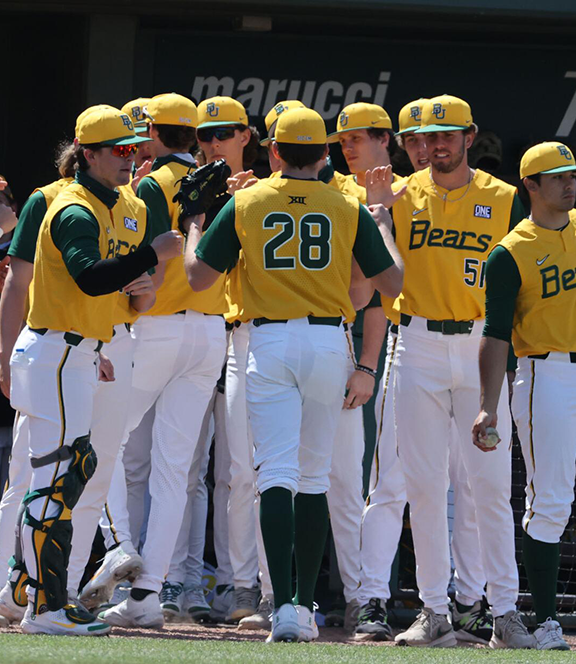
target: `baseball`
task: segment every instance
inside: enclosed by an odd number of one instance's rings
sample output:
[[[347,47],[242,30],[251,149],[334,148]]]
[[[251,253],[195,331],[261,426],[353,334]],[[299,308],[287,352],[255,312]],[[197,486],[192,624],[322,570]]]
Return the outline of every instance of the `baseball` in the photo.
[[[486,432],[486,436],[483,441],[483,444],[487,447],[491,448],[496,446],[501,440],[497,431],[494,427],[487,427]]]

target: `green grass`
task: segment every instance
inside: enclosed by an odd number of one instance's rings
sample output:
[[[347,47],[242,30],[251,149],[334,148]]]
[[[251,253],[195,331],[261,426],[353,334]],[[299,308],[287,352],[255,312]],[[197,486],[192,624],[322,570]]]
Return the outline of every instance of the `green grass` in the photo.
[[[237,662],[243,664],[255,662],[286,662],[290,664],[300,664],[395,663],[409,664],[430,663],[478,663],[489,662],[519,663],[545,662],[549,664],[571,661],[574,653],[562,652],[511,651],[492,651],[488,649],[426,649],[323,644],[279,644],[269,645],[264,643],[175,639],[156,639],[136,637],[98,638],[35,636],[16,634],[0,634],[0,664],[73,664],[183,664],[189,662],[201,662],[212,664],[223,662]]]

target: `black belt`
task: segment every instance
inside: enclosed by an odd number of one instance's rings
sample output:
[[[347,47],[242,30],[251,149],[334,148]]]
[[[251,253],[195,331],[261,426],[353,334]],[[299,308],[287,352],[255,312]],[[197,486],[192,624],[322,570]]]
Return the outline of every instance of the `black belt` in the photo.
[[[85,338],[81,335],[71,332],[67,332],[62,335],[64,339],[67,344],[75,347],[79,345]],[[49,328],[28,328],[32,331],[42,336],[46,334]],[[94,352],[99,352],[103,345],[102,341],[98,340],[97,346]]]
[[[398,335],[398,325],[393,323],[390,326],[390,333]]]
[[[339,327],[342,322],[342,317],[324,317],[306,316],[310,325],[327,325],[337,327]],[[288,322],[288,319],[281,319],[275,320],[262,317],[260,318],[253,319],[253,324],[257,327],[268,324],[277,324],[279,323],[284,324]],[[344,328],[347,329],[347,324],[344,324]]]
[[[238,328],[241,324],[241,321],[237,320],[233,322],[226,322],[225,325],[227,331],[230,331],[234,329],[234,328]]]
[[[531,359],[537,359],[544,360],[548,358],[550,354],[550,352],[548,352],[543,354],[537,355],[529,355],[528,358]],[[569,352],[570,362],[571,363],[576,363],[576,352]]]
[[[426,322],[428,331],[435,332],[439,332],[444,335],[466,334],[470,334],[473,328],[474,321],[434,320],[427,320]],[[412,316],[401,313],[400,324],[407,327],[411,324]]]
[[[213,314],[203,313],[203,315],[208,316],[213,316],[211,315],[218,316],[224,318],[224,315],[222,314]],[[182,310],[175,312],[175,314],[186,314],[187,312],[187,310]],[[199,311],[198,313],[200,313]]]

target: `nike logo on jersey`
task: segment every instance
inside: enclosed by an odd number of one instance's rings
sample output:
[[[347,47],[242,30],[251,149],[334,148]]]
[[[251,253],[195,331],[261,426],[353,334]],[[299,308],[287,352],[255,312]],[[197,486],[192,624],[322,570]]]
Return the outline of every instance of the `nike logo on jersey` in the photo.
[[[419,209],[417,209],[413,210],[412,215],[412,216],[416,216],[422,212],[428,209],[427,208],[426,206],[425,208]]]
[[[547,255],[541,259],[538,260],[537,258],[536,263],[539,267],[541,265],[548,259],[549,255],[549,254]]]

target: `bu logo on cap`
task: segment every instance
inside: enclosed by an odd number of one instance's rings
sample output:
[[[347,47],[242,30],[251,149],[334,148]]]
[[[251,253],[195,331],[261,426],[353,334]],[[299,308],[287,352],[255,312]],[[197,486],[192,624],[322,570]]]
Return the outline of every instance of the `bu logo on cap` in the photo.
[[[567,160],[571,161],[572,160],[572,156],[570,152],[566,147],[562,145],[558,145],[557,148],[562,156],[564,156]]]
[[[438,120],[444,119],[445,115],[445,110],[440,103],[435,103],[433,106],[432,112],[436,117]]]
[[[124,114],[121,114],[121,118],[123,123],[128,129],[132,131],[134,129],[133,124],[131,120],[128,115]]]
[[[132,110],[132,114],[133,118],[138,119],[143,115],[143,109],[139,106],[135,106],[130,110]]]
[[[421,110],[419,106],[412,106],[410,109],[410,118],[412,118],[416,121],[420,121],[421,119]]]
[[[207,112],[209,116],[213,117],[217,117],[219,113],[219,107],[214,103],[212,102],[207,105]]]
[[[348,123],[348,115],[343,111],[342,111],[339,118],[339,122],[342,127],[345,127]]]

